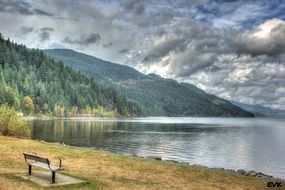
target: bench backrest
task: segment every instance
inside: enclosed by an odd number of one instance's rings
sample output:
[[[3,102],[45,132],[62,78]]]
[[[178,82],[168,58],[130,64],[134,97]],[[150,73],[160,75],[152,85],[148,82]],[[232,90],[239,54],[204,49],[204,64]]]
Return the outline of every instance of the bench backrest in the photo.
[[[44,157],[39,156],[34,154],[28,153],[23,153],[26,161],[29,160],[31,160],[44,163],[49,164],[50,164],[49,159]]]

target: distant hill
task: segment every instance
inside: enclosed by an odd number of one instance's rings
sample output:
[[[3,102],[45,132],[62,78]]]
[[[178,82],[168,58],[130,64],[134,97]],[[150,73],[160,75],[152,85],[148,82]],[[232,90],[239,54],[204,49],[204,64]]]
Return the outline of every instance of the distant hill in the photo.
[[[136,103],[128,101],[125,97],[121,95],[112,87],[108,87],[99,84],[77,71],[65,65],[61,62],[57,62],[53,59],[45,55],[42,51],[33,49],[27,49],[24,45],[20,45],[4,39],[0,32],[0,104],[6,104],[18,111],[22,111],[28,114],[45,114],[58,116],[84,114],[91,114],[101,116],[133,116],[142,115],[142,111]]]
[[[148,115],[155,116],[211,116],[234,117],[253,117],[253,114],[233,105],[228,101],[206,93],[193,85],[184,83],[179,83],[175,80],[162,78],[160,76],[153,74],[146,75],[128,66],[117,64],[102,60],[92,56],[84,54],[68,49],[52,49],[48,50],[43,50],[46,54],[58,60],[60,60],[67,65],[85,74],[89,77],[100,83],[107,84],[114,87],[119,90],[119,92],[142,107],[143,111]]]
[[[232,102],[232,103],[242,108],[243,109],[248,111],[254,113],[256,117],[280,117],[285,118],[285,110],[277,109],[273,109],[268,107],[257,105],[252,105],[239,102],[233,101]]]
[[[90,77],[95,79],[99,82],[107,82],[107,83],[116,81],[116,82],[120,81],[124,81],[130,79],[138,80],[146,77],[142,73],[130,67],[109,62],[99,59],[95,57],[84,54],[68,49],[53,49],[51,50],[43,50],[46,54],[51,56],[56,59],[62,61],[73,68],[80,71]]]

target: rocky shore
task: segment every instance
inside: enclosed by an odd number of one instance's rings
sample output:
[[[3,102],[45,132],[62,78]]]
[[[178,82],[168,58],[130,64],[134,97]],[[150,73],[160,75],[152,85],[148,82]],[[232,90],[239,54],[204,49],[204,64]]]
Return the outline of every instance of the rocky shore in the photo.
[[[248,171],[241,169],[237,170],[221,168],[210,168],[205,166],[199,165],[195,165],[197,164],[192,165],[186,162],[182,162],[171,160],[164,160],[160,157],[150,156],[145,156],[131,155],[133,156],[141,159],[158,161],[172,163],[183,165],[192,166],[197,166],[206,168],[216,170],[225,172],[231,174],[235,174],[235,175],[251,177],[257,178],[272,179],[280,179],[275,177],[274,177],[270,175],[265,174],[261,172],[259,172],[252,170]]]

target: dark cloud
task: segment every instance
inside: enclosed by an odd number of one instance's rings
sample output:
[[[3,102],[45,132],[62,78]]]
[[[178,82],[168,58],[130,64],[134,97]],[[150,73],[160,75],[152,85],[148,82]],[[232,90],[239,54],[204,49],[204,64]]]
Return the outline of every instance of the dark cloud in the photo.
[[[135,12],[137,15],[140,15],[144,13],[145,9],[146,8],[142,5],[140,5],[136,7]]]
[[[44,27],[39,29],[41,30],[39,31],[43,31],[50,32],[54,31],[54,29],[50,27]]]
[[[25,35],[34,31],[34,28],[32,27],[22,26],[20,29],[20,33]]]
[[[178,62],[176,63],[178,64],[172,64],[171,67],[171,71],[170,73],[180,77],[186,77],[190,76],[195,73],[206,69],[213,65],[217,59],[216,55],[212,53],[204,53],[202,54],[192,50],[187,50],[184,54],[178,57],[174,58],[174,61]]]
[[[154,11],[149,11],[146,13],[142,15],[132,17],[131,20],[133,23],[139,27],[143,28],[153,26],[153,27],[158,26],[162,26],[162,25],[170,23],[173,19],[177,17],[181,17],[181,13],[178,11],[173,10],[169,8],[164,8],[160,10],[158,11],[160,12]]]
[[[179,17],[182,15],[181,11],[175,9],[174,10],[169,1],[160,1],[148,0],[144,1],[130,0],[124,0],[121,4],[123,8],[123,12],[120,16],[126,17],[127,21],[138,27],[142,28],[146,28],[152,26],[158,27],[171,22],[175,17]]]
[[[100,44],[101,40],[101,35],[98,33],[92,33],[86,36],[82,36],[78,39],[73,39],[69,37],[67,37],[62,41],[65,43],[73,44],[84,45],[96,44],[96,45]]]
[[[22,15],[34,15],[51,16],[49,17],[54,16],[52,13],[49,13],[43,10],[37,8],[33,8],[32,5],[22,0],[1,0],[0,3],[0,12],[14,13]]]
[[[50,32],[54,31],[54,29],[50,27],[42,27],[44,28],[40,28],[39,31],[39,37],[42,42],[50,40]]]
[[[144,2],[133,0],[125,0],[122,2],[122,6],[127,10],[125,11],[131,11],[136,15],[141,15],[143,14],[145,10],[145,6],[142,3]]]
[[[125,54],[129,52],[131,50],[126,48],[124,49],[122,49],[117,52],[120,54]]]
[[[185,51],[187,44],[186,42],[185,44],[185,39],[181,38],[168,38],[170,39],[166,39],[161,42],[158,43],[151,49],[149,54],[148,55],[144,57],[143,61],[144,63],[148,63],[158,61],[162,58],[167,55],[169,55],[170,52],[181,52]]]
[[[110,48],[113,44],[113,42],[108,42],[110,43],[104,43],[102,44],[103,48]]]
[[[55,15],[54,14],[46,12],[46,11],[39,9],[33,9],[33,13],[38,15],[49,16],[51,17]]]
[[[50,38],[50,33],[47,31],[43,31],[39,33],[39,37],[42,42],[45,41],[49,40]]]

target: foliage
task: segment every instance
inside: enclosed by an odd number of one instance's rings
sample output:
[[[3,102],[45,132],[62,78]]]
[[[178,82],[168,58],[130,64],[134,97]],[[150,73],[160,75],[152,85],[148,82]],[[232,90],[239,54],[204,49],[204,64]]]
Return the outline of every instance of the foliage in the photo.
[[[17,116],[17,112],[12,108],[5,104],[1,104],[3,105],[0,105],[0,133],[5,136],[27,137],[31,136],[30,135],[30,129],[28,128],[26,123]]]
[[[5,103],[17,109],[20,107],[20,102],[19,95],[16,90],[15,90],[9,86],[6,85],[3,79],[3,75],[2,77],[0,72],[0,104],[4,104]]]
[[[0,39],[0,103],[5,103],[17,110],[21,110],[26,114],[46,114],[58,116],[68,115],[70,113],[84,114],[87,106],[92,110],[102,107],[106,114],[130,116],[141,115],[142,111],[137,104],[129,101],[121,95],[112,87],[107,87],[98,83],[65,65],[61,62],[57,62],[53,59],[46,56],[42,51],[33,49],[28,49],[24,46],[15,44],[9,40],[4,40],[2,36]]]
[[[114,87],[122,94],[142,107],[143,111],[149,115],[156,116],[221,116],[230,117],[234,116],[251,117],[254,115],[243,110],[227,101],[212,95],[206,93],[193,85],[184,83],[179,83],[174,80],[161,78],[160,76],[153,74],[145,75],[130,67],[112,63],[90,56],[70,50],[62,49],[56,49],[52,50],[45,50],[46,54],[58,60],[62,61],[69,66],[106,85]],[[118,109],[119,112],[125,112],[125,109]]]
[[[25,111],[25,113],[29,114],[33,113],[34,109],[34,105],[33,101],[29,96],[25,96],[23,100],[24,104],[23,107]]]

